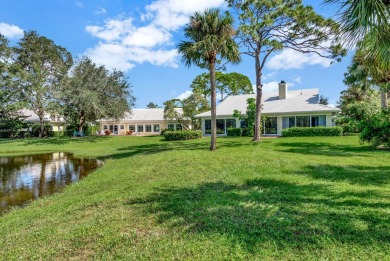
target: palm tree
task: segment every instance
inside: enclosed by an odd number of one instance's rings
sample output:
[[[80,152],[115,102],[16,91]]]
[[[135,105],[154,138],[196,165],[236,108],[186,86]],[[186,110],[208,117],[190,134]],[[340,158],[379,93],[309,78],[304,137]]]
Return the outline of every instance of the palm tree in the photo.
[[[368,67],[372,67],[372,71],[375,72],[374,77],[380,82],[390,82],[389,74],[390,70],[390,0],[325,0],[326,3],[337,3],[340,7],[339,11],[341,27],[341,39],[344,44],[350,46],[358,45],[358,51],[355,58],[361,63],[365,63]]]
[[[215,69],[216,63],[220,60],[226,60],[237,64],[240,60],[239,47],[232,38],[235,34],[233,27],[234,18],[227,12],[222,16],[218,9],[210,9],[203,12],[197,12],[190,17],[190,21],[184,29],[185,35],[190,41],[182,41],[178,46],[178,51],[182,56],[182,60],[188,67],[194,64],[200,67],[204,68],[208,67],[210,75],[211,95],[211,143],[210,150],[213,151],[216,149],[216,86]]]

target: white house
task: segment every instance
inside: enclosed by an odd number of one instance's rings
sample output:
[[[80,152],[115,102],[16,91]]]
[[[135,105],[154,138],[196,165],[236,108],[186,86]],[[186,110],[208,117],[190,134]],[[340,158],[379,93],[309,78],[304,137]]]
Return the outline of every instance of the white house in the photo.
[[[333,126],[332,115],[340,110],[326,105],[319,104],[319,89],[305,89],[301,90],[287,91],[287,85],[283,80],[279,85],[279,92],[266,94],[263,94],[262,102],[263,106],[262,114],[266,117],[262,130],[264,135],[281,135],[282,129],[293,127],[309,127],[324,126],[329,127]],[[229,96],[217,106],[217,134],[226,136],[227,128],[232,127],[244,127],[239,119],[232,118],[234,110],[238,110],[245,114],[247,107],[247,98],[255,98],[255,94]],[[197,115],[196,117],[202,119],[202,131],[205,136],[211,134],[211,112],[209,111]]]
[[[153,108],[151,109],[132,109],[130,113],[129,112],[125,113],[124,117],[118,120],[114,120],[106,119],[99,120],[100,124],[100,130],[102,133],[108,130],[115,135],[126,135],[130,130],[133,134],[131,135],[159,135],[163,129],[181,130],[184,128],[180,123],[175,121],[171,121],[164,119],[164,108]],[[182,113],[182,109],[175,109],[180,113]]]
[[[52,131],[56,132],[59,131],[64,131],[65,127],[65,121],[61,116],[57,116],[57,117],[49,113],[45,113],[44,120],[45,123],[51,125],[52,127]],[[38,115],[31,110],[27,109],[23,109],[19,111],[19,114],[25,117],[25,121],[37,124],[41,123],[40,122]]]

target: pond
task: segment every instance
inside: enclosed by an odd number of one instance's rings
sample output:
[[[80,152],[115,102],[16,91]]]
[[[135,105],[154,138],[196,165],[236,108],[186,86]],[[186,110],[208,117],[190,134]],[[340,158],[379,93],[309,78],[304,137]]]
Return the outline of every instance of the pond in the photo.
[[[102,161],[94,159],[78,158],[69,153],[57,152],[54,153],[18,156],[12,156],[0,157],[0,215],[13,206],[22,206],[37,198],[49,195],[59,191],[66,186],[83,178],[96,169],[102,164]]]

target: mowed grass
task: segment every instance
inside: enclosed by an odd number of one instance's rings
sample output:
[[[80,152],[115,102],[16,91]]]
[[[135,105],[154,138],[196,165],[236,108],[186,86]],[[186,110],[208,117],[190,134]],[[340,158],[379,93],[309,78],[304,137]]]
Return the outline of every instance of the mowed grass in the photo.
[[[34,202],[24,208],[15,209],[0,217],[0,259],[83,260],[89,259],[112,260],[116,259],[131,260],[322,260],[390,260],[390,152],[372,150],[359,144],[357,137],[292,138],[265,139],[259,144],[252,143],[249,138],[218,138],[218,151],[208,152],[209,138],[179,142],[168,142],[159,137],[100,137],[79,139],[57,138],[41,140],[0,140],[0,155],[57,151],[73,152],[78,156],[94,157],[106,160],[105,164],[85,179],[68,187],[62,192]]]

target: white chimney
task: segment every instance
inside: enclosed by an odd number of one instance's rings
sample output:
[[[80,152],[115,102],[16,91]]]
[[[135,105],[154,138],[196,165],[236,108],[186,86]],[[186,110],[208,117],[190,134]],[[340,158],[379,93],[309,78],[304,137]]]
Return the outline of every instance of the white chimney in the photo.
[[[287,85],[285,81],[283,79],[279,84],[279,99],[287,99]]]

